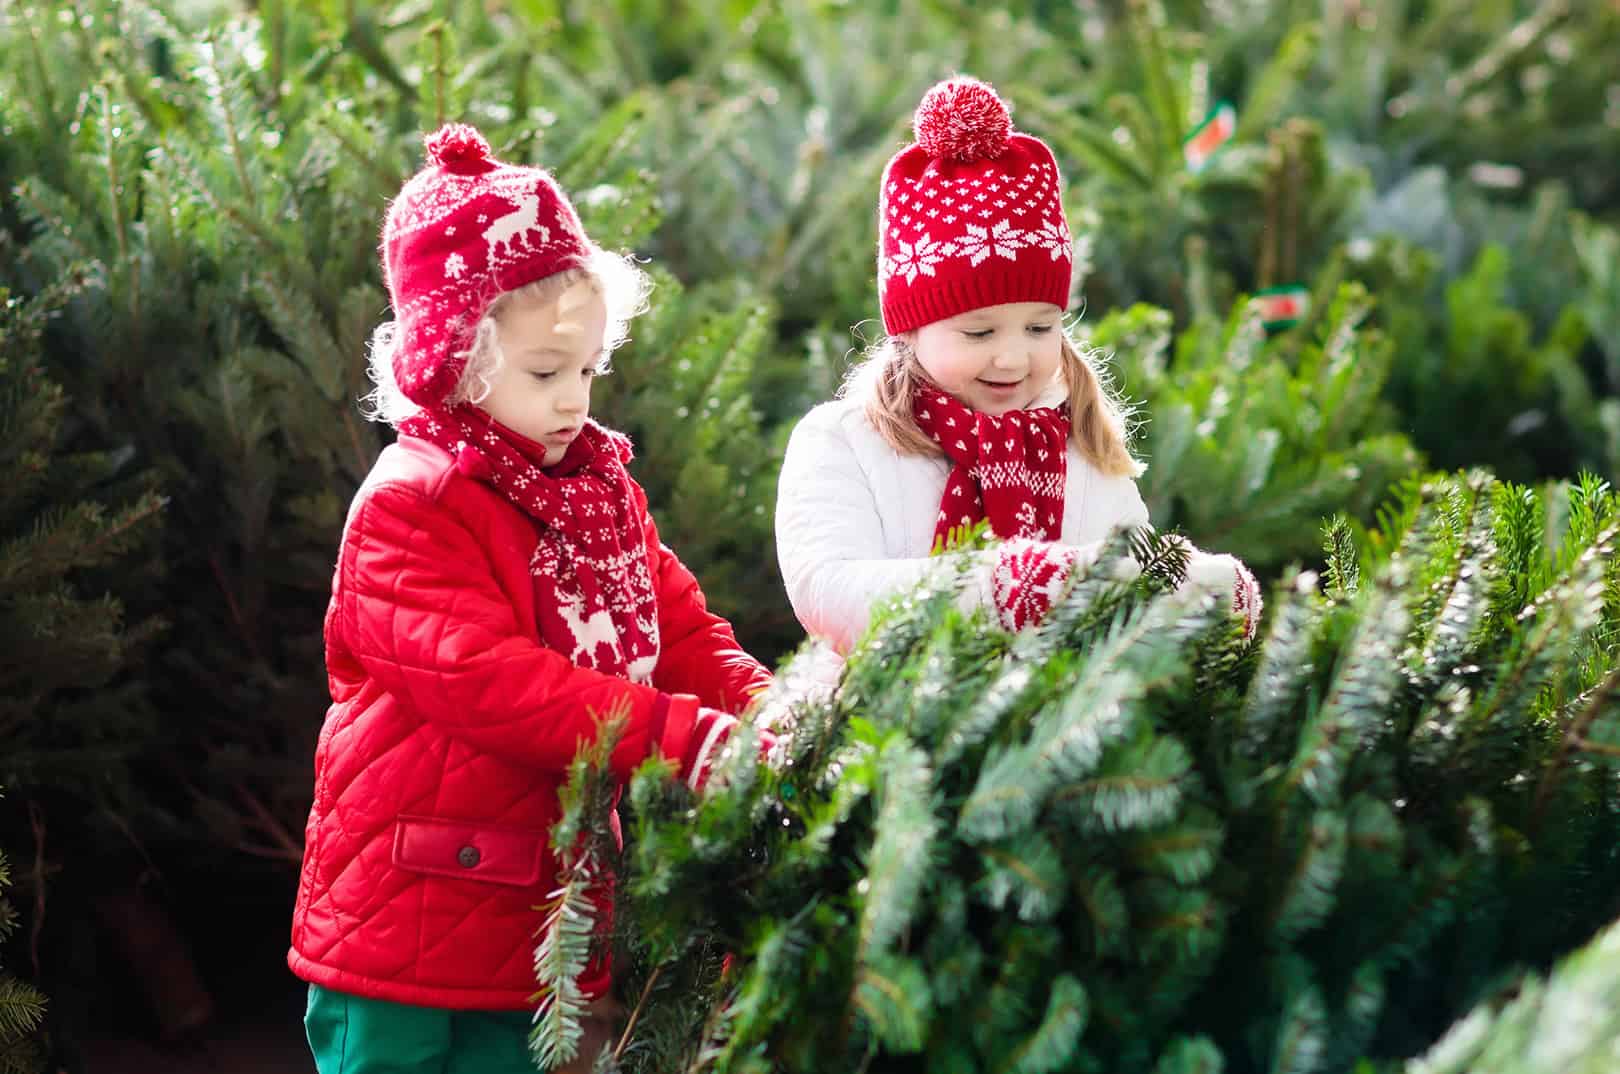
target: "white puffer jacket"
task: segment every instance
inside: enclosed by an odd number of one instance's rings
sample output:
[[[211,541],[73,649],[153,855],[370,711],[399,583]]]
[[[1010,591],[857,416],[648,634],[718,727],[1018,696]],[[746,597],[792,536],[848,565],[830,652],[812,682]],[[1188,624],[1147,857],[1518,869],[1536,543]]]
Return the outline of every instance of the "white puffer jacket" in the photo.
[[[900,455],[881,438],[856,399],[839,399],[817,406],[798,423],[789,441],[780,478],[775,523],[778,557],[790,601],[805,631],[844,654],[864,632],[872,609],[884,599],[914,586],[941,561],[931,555],[938,512],[951,466],[946,458]],[[1079,454],[1072,442],[1069,447],[1061,542],[1094,548],[1115,526],[1147,524],[1149,514],[1132,478],[1105,476]],[[980,582],[966,590],[966,600],[989,601],[994,552],[983,556]],[[1065,400],[1068,391],[1060,381],[1043,393],[1033,406],[1057,406]]]

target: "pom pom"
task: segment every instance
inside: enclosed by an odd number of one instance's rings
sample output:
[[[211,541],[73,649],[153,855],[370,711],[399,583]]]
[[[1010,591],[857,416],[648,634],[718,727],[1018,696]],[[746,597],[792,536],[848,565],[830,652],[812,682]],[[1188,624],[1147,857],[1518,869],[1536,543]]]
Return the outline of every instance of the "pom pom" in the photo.
[[[477,129],[467,124],[452,123],[445,125],[425,139],[429,161],[440,167],[453,169],[459,166],[489,164],[492,152],[490,145]]]
[[[917,144],[930,157],[969,163],[981,159],[998,157],[1006,148],[1012,131],[1011,118],[1005,105],[989,84],[970,78],[957,78],[936,84],[924,97],[915,114],[914,128]]]

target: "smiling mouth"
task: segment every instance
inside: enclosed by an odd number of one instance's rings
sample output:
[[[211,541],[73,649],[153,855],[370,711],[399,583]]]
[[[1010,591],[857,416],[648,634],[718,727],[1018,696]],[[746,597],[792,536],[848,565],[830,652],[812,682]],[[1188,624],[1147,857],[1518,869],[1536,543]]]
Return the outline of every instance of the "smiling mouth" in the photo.
[[[989,387],[999,389],[1006,389],[1015,387],[1022,383],[1025,378],[1019,378],[1018,380],[1001,382],[988,380],[981,378],[977,378],[978,382]]]

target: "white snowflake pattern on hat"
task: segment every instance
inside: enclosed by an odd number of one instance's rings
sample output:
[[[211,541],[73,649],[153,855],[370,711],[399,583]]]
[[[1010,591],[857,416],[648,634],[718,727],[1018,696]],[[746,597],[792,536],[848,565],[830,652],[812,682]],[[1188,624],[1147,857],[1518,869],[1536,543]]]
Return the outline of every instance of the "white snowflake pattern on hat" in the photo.
[[[885,266],[887,276],[903,275],[910,284],[919,274],[933,276],[936,265],[956,252],[955,245],[947,242],[943,243],[930,238],[926,231],[913,242],[909,243],[902,240],[896,243],[896,253],[887,259]]]
[[[1071,253],[1073,246],[1072,235],[1062,219],[1055,220],[1048,218],[1042,222],[1040,227],[1029,232],[1030,246],[1047,249],[1052,260],[1057,260]]]
[[[957,245],[958,253],[969,258],[970,265],[977,266],[993,254],[1011,260],[1016,260],[1018,251],[1026,245],[1028,233],[1012,227],[1009,219],[1004,219],[989,229],[970,224],[966,226],[966,234]]]

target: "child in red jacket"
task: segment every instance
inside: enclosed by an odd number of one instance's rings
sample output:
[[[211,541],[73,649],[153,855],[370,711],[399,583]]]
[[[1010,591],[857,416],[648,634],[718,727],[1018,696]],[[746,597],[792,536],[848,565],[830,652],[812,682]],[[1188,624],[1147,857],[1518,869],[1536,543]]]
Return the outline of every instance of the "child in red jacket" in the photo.
[[[769,681],[768,671],[739,648],[729,624],[708,612],[695,578],[659,540],[642,491],[626,470],[630,441],[588,419],[590,387],[646,298],[645,274],[590,242],[566,196],[544,170],[500,163],[473,128],[452,124],[427,139],[429,164],[407,183],[387,214],[383,259],[396,321],[379,328],[373,347],[374,413],[399,431],[350,506],[324,632],[332,703],[321,732],[288,964],[311,985],[306,1027],[320,1074],[533,1071],[526,1041],[534,995],[533,940],[558,869],[547,843],[567,765],[607,712],[629,711],[627,726],[611,760],[622,776],[655,751],[673,760],[695,788],[744,707]],[[599,999],[573,1067],[587,1071],[608,1035],[608,968],[597,962],[580,990]]]

